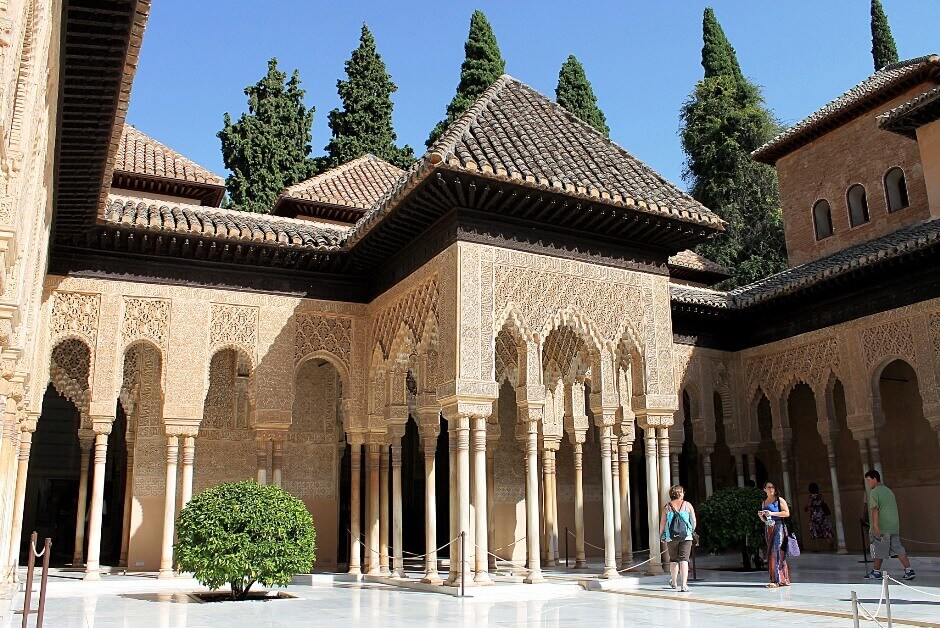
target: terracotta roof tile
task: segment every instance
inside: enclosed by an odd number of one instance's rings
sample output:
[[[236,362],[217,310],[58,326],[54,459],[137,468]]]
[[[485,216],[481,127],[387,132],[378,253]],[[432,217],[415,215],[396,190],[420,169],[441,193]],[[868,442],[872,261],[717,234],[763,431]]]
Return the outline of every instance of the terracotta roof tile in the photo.
[[[281,193],[280,198],[291,198],[364,209],[368,209],[403,175],[405,171],[371,154],[368,154],[287,188]]]
[[[773,163],[781,156],[797,148],[814,137],[813,132],[842,115],[851,114],[853,109],[862,107],[880,94],[915,79],[926,72],[940,70],[940,57],[935,53],[886,66],[806,118],[796,123],[756,150],[751,154],[756,160],[767,163]]]
[[[878,116],[878,123],[881,128],[911,137],[916,137],[916,129],[940,118],[940,85],[920,94],[914,98]]]
[[[859,268],[876,264],[940,244],[940,219],[934,219],[901,228],[889,234],[852,246],[820,259],[790,268],[774,275],[730,291],[724,292],[689,286],[670,285],[670,292],[673,302],[710,305],[724,309],[748,307],[782,295],[800,290],[853,271]]]
[[[446,168],[477,172],[481,176],[508,181],[635,210],[720,229],[724,223],[718,216],[606,137],[547,97],[509,75],[503,75],[459,118],[451,125],[434,146],[401,177],[357,224],[352,240],[360,238],[436,168]]]
[[[338,250],[343,234],[339,231],[314,226],[307,221],[203,206],[182,204],[158,204],[143,199],[110,195],[106,203],[104,221],[113,226],[128,225],[134,228],[180,234],[248,242],[297,247],[314,250]]]
[[[222,186],[226,183],[224,179],[183,156],[172,149],[143,133],[129,124],[125,124],[115,158],[114,170],[128,172],[140,175]]]
[[[725,275],[729,274],[727,269],[723,266],[691,250],[684,250],[668,258],[668,264],[674,266],[686,268],[693,270]]]

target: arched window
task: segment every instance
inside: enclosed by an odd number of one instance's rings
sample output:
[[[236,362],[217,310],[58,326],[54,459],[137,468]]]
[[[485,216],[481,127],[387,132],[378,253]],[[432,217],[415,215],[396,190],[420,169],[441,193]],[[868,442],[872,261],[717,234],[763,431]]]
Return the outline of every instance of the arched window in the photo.
[[[821,240],[833,235],[833,228],[830,203],[827,200],[823,199],[816,202],[813,207],[813,217],[816,239]]]
[[[887,172],[884,178],[884,184],[887,201],[887,205],[889,213],[905,208],[909,205],[909,201],[905,176],[903,170],[898,167],[894,167]]]
[[[865,188],[859,184],[855,184],[849,188],[847,193],[850,221],[851,226],[855,227],[868,222],[870,218]]]

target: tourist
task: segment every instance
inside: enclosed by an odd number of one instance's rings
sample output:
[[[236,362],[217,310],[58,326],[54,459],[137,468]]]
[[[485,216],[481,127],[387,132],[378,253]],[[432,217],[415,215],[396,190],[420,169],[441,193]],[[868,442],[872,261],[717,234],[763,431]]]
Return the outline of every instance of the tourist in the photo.
[[[765,523],[766,559],[770,580],[767,587],[790,586],[790,577],[789,570],[786,560],[787,553],[788,533],[786,520],[789,516],[789,508],[785,499],[779,496],[773,483],[767,481],[763,487],[766,497],[762,504],[763,509],[758,512],[760,519]]]
[[[829,541],[829,547],[830,551],[834,549],[833,532],[831,524],[828,518],[830,515],[830,508],[821,495],[819,487],[817,483],[814,482],[809,484],[809,497],[804,510],[809,513],[809,523],[810,537],[813,541],[813,552],[818,554],[819,548],[819,539],[825,539]]]
[[[670,564],[670,588],[688,592],[689,588],[687,584],[690,558],[693,540],[693,533],[696,526],[696,518],[694,509],[690,503],[684,501],[684,488],[679,485],[671,486],[669,491],[670,501],[663,509],[660,524],[661,539],[666,543]]]
[[[869,470],[865,475],[866,484],[870,490],[869,495],[871,551],[874,567],[865,578],[881,579],[883,575],[881,569],[884,560],[895,553],[904,567],[903,579],[908,580],[914,579],[915,573],[911,566],[905,550],[900,541],[899,530],[899,517],[895,495],[892,491],[881,483],[880,473],[876,470]]]

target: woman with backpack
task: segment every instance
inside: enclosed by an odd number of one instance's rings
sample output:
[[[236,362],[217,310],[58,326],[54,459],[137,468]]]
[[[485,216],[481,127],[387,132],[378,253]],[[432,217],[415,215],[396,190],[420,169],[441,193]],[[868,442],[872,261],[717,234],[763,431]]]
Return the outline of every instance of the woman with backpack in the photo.
[[[819,539],[824,539],[829,541],[829,547],[830,551],[834,549],[833,530],[829,520],[830,510],[828,505],[821,495],[819,487],[817,483],[814,482],[809,484],[809,498],[806,506],[804,510],[809,513],[809,527],[810,537],[813,541],[813,553],[819,552]]]
[[[670,563],[670,588],[685,592],[690,590],[687,584],[690,558],[696,521],[695,511],[691,504],[684,501],[684,488],[679,485],[671,486],[669,493],[670,500],[663,509],[660,525],[661,538],[666,544],[668,551]]]
[[[789,516],[789,508],[785,499],[779,496],[772,482],[766,482],[763,488],[766,496],[758,515],[765,524],[766,554],[766,559],[770,580],[768,587],[773,588],[790,585],[789,567],[786,560],[788,551],[789,538],[786,520]]]

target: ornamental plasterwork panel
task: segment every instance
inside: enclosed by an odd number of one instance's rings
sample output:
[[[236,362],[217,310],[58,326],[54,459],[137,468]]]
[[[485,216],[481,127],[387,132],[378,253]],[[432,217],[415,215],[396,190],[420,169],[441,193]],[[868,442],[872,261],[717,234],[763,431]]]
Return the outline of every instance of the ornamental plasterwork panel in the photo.
[[[140,297],[124,297],[123,317],[121,330],[124,347],[138,340],[144,339],[152,342],[161,349],[166,350],[170,315],[170,301],[166,299],[160,299]]]
[[[295,362],[298,362],[317,351],[326,351],[334,355],[341,360],[348,370],[350,366],[350,356],[352,349],[352,319],[332,316],[326,316],[310,313],[302,313],[295,317],[296,330],[295,345]]]
[[[50,331],[54,343],[63,337],[78,337],[86,341],[91,348],[96,346],[100,299],[99,295],[74,292],[55,292],[52,296],[51,320]]]
[[[910,320],[902,319],[870,327],[861,330],[861,338],[866,367],[870,369],[877,361],[889,356],[898,356],[908,359],[912,364],[916,364],[914,357],[915,353],[912,329]]]
[[[379,343],[386,358],[399,327],[403,323],[409,328],[415,341],[420,341],[424,334],[425,325],[431,316],[437,316],[440,297],[439,274],[433,273],[421,283],[398,295],[394,302],[386,306],[375,315],[373,326],[373,337]]]
[[[787,349],[780,352],[748,358],[744,362],[745,379],[749,393],[759,386],[768,394],[779,394],[787,384],[802,381],[814,387],[824,384],[829,372],[841,373],[841,355],[839,338],[829,337],[813,343]]]
[[[210,348],[221,346],[236,346],[244,349],[251,359],[254,360],[258,338],[258,330],[259,308],[255,306],[248,306],[214,303],[211,307],[211,312],[209,328],[209,336]]]

